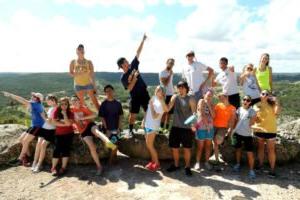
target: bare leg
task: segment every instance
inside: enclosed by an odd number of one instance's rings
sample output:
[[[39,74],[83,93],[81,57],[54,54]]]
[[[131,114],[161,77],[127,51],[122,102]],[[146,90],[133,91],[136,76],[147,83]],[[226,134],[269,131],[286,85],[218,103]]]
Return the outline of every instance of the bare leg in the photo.
[[[211,151],[212,141],[210,140],[205,140],[205,161],[208,162],[211,155]]]
[[[251,170],[253,170],[254,166],[254,156],[253,152],[247,152],[248,163],[250,171]]]
[[[41,150],[42,142],[43,142],[43,138],[39,137],[38,138],[38,142],[37,140],[35,151],[34,160],[32,165],[35,166],[39,161],[40,154]]]
[[[276,159],[275,144],[276,145],[275,139],[269,139],[271,140],[267,140],[268,156],[269,161],[270,165],[272,171],[274,171],[275,167]]]
[[[109,138],[103,133],[97,129],[97,126],[93,126],[91,130],[94,135],[99,138],[105,143],[106,143],[110,142]]]
[[[201,161],[202,154],[204,145],[204,141],[202,140],[197,140],[197,148],[198,146],[196,156],[196,161],[199,162]]]
[[[264,158],[265,144],[265,140],[260,138],[258,138],[258,147],[257,152],[258,156],[259,166],[263,166]]]
[[[29,145],[31,141],[36,137],[30,134],[26,134],[26,135],[23,141],[22,145],[22,149],[20,154],[19,157],[20,160],[24,158],[28,151]]]
[[[53,158],[52,161],[52,169],[55,169],[57,166],[59,159],[57,158]]]
[[[173,157],[174,161],[174,164],[177,168],[179,165],[179,148],[172,148]]]
[[[191,148],[184,148],[184,153],[185,165],[186,169],[188,167],[190,167],[191,153]]]
[[[97,110],[99,110],[99,103],[94,93],[94,90],[88,90],[87,92],[94,105]]]
[[[242,150],[243,149],[240,148],[236,149],[236,160],[237,164],[240,164],[241,158]]]
[[[85,96],[85,91],[83,90],[78,91],[76,92],[76,96],[79,98],[81,105],[85,105],[84,94]]]
[[[97,153],[95,143],[94,145],[93,138],[90,136],[86,136],[88,137],[84,137],[83,139],[88,146],[90,151],[90,153],[93,159],[96,164],[97,168],[100,168],[101,166],[99,158]]]
[[[159,161],[157,152],[154,146],[154,142],[156,135],[156,134],[157,133],[154,132],[146,134],[145,139],[146,137],[146,144],[151,156],[153,162],[157,163],[158,165],[159,163]]]
[[[69,157],[63,157],[62,160],[62,168],[65,169],[66,169],[68,163]]]
[[[44,160],[46,154],[46,150],[49,143],[49,141],[48,143],[45,139],[44,141],[43,139],[40,152],[38,163],[38,166],[42,166],[42,164]]]

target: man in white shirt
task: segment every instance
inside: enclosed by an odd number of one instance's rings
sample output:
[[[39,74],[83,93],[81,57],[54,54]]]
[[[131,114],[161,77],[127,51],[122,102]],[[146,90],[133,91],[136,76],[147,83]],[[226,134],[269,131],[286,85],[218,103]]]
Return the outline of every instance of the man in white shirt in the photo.
[[[205,88],[207,88],[208,81],[213,77],[214,72],[212,68],[203,64],[200,62],[196,61],[195,57],[195,53],[193,51],[189,51],[186,56],[188,63],[183,69],[183,77],[187,82],[190,88],[190,94],[195,95],[195,99],[198,101],[201,97],[202,99],[205,92]],[[204,71],[208,71],[208,75],[206,79],[204,77]]]
[[[222,57],[219,62],[220,67],[222,71],[219,73],[213,82],[214,87],[215,86],[218,84],[219,84],[222,86],[222,90],[224,94],[228,96],[229,103],[235,107],[237,110],[240,106],[240,97],[238,87],[237,78],[233,66],[228,67],[228,59],[224,57]]]
[[[166,90],[166,94],[165,103],[168,105],[174,93],[173,78],[173,67],[175,63],[175,61],[173,58],[169,58],[166,63],[166,68],[162,71],[159,74],[160,85],[162,85]],[[161,121],[161,126],[162,130],[164,127],[167,131],[169,128],[169,123],[170,115],[173,114],[173,109],[169,111],[170,112],[164,114]]]

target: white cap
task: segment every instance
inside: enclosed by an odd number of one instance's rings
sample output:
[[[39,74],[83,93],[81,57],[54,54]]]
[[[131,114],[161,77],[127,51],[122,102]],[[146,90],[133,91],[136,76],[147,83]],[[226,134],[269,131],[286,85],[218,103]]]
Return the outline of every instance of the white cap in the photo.
[[[37,93],[33,92],[31,94],[34,96],[38,97],[40,101],[43,101],[44,98],[42,94],[41,93]]]

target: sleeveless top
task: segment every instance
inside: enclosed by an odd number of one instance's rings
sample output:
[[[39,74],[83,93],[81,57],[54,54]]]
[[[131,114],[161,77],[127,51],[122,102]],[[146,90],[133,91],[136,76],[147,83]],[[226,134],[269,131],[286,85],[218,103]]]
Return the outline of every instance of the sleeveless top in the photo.
[[[74,72],[83,72],[85,73],[74,77],[74,83],[75,85],[84,86],[91,84],[90,75],[89,73],[91,72],[90,67],[88,60],[85,59],[84,58],[83,63],[79,64],[77,59],[75,60],[74,61]]]
[[[260,92],[258,86],[256,82],[255,77],[254,75],[250,75],[246,77],[243,83],[243,90],[245,94],[245,95],[249,95],[252,99],[255,99],[260,97]]]
[[[258,67],[256,70],[256,75],[258,83],[261,89],[262,90],[266,90],[270,91],[271,88],[270,87],[269,81],[270,73],[269,66],[266,66],[266,67],[265,71],[260,71]]]
[[[202,129],[213,128],[213,120],[212,115],[210,111],[207,103],[205,101],[204,104],[204,117],[206,117],[208,122],[209,123],[205,125],[203,122],[202,117],[200,114],[199,119],[196,124],[196,129]]]
[[[173,122],[173,127],[188,129],[190,129],[190,126],[184,124],[184,121],[193,114],[190,105],[190,100],[192,97],[188,95],[184,97],[179,97],[181,96],[177,95],[175,101],[174,107]]]

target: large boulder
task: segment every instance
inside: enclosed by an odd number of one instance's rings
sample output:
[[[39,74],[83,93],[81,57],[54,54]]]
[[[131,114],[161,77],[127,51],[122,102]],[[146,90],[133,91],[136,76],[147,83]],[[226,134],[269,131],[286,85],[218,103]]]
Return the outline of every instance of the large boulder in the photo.
[[[18,140],[19,136],[26,130],[25,126],[13,124],[9,124],[5,125],[0,125],[0,165],[8,162],[18,157],[21,149],[21,145]],[[94,163],[90,155],[89,150],[87,146],[81,138],[77,135],[75,135],[73,141],[73,146],[71,155],[70,159],[70,163],[81,164],[89,164]],[[109,155],[109,151],[103,144],[99,139],[94,139],[96,144],[98,153],[100,158],[107,158]],[[53,145],[49,145],[47,149],[45,160],[46,163],[51,163],[52,156],[53,152]],[[33,155],[36,143],[36,139],[30,144],[30,150]]]

